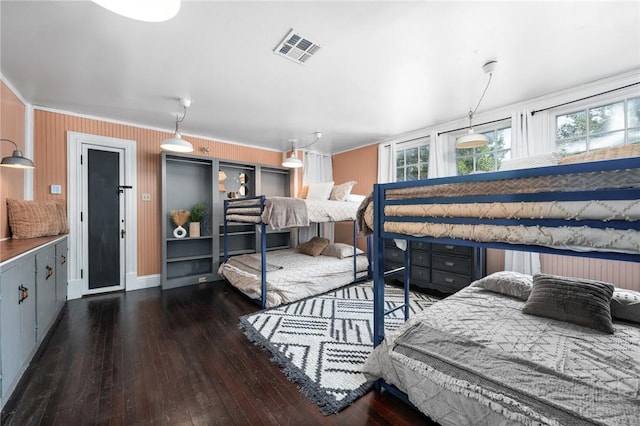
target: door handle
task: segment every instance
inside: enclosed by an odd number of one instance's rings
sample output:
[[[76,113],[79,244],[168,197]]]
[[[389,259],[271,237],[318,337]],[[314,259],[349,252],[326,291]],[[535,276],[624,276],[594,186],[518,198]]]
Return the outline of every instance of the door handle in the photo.
[[[20,298],[18,302],[20,304],[26,299],[29,297],[29,289],[22,285],[19,285],[18,289],[20,293]]]
[[[121,229],[120,233],[121,235],[121,239],[124,239],[125,237],[126,231],[125,229]]]

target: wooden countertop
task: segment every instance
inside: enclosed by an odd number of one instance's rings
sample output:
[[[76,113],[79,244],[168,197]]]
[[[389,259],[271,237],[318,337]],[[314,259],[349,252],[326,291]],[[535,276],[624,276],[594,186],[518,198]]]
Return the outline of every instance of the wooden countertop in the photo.
[[[12,239],[0,241],[0,263],[4,263],[6,261],[19,256],[22,254],[67,236],[65,234],[60,235],[27,239]]]

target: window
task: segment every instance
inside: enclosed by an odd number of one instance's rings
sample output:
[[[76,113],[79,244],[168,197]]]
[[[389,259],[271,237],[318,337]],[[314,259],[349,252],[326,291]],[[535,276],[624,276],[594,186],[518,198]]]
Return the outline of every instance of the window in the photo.
[[[488,144],[483,147],[456,149],[456,158],[458,175],[466,175],[479,172],[497,171],[502,160],[506,158],[510,158],[511,140],[511,127],[505,127],[482,133],[489,139]]]
[[[423,138],[416,141],[400,143],[396,145],[395,155],[396,159],[396,181],[406,181],[424,179],[428,178],[429,148],[429,137]]]
[[[556,143],[559,150],[566,154],[575,154],[598,149],[636,143],[640,143],[640,96],[598,106],[585,108],[581,110],[559,115],[556,116]]]

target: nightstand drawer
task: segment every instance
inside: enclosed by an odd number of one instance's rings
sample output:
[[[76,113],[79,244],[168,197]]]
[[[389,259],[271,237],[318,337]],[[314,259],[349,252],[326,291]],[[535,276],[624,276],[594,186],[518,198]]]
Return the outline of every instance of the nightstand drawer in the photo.
[[[471,283],[471,278],[468,276],[464,276],[446,272],[434,270],[432,270],[432,283],[447,290],[457,291],[467,286]]]
[[[413,266],[411,268],[411,283],[427,283],[431,282],[431,270],[428,268]]]
[[[412,250],[420,250],[427,251],[431,250],[431,244],[429,243],[423,242],[413,241],[412,240],[411,245]]]
[[[472,256],[473,252],[473,248],[471,247],[450,245],[448,244],[432,244],[432,250],[438,252],[442,253],[446,253],[465,256]]]
[[[458,274],[469,275],[472,273],[472,258],[464,258],[453,256],[449,256],[442,254],[434,254],[432,260],[432,268],[456,273]]]
[[[397,248],[387,247],[385,247],[384,251],[384,255],[385,263],[390,262],[400,262],[402,265],[404,261],[404,251],[401,250]]]
[[[429,268],[431,265],[431,253],[423,251],[416,250],[412,250],[411,255],[411,264],[423,267]]]

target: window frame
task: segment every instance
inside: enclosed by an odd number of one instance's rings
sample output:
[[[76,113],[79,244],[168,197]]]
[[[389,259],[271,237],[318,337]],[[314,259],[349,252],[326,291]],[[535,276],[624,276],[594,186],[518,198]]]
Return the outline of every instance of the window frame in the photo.
[[[619,145],[613,145],[609,147],[630,145],[629,140],[629,133],[633,130],[640,132],[640,126],[634,127],[629,127],[628,110],[629,101],[636,98],[640,99],[640,92],[635,88],[631,88],[627,90],[621,90],[587,99],[581,102],[573,102],[568,105],[551,109],[549,111],[549,129],[550,137],[554,141],[556,150],[564,152],[559,144],[557,120],[561,116],[581,112],[585,112],[588,121],[590,115],[590,111],[605,106],[622,102],[624,109],[623,115],[624,125],[622,129],[608,132],[593,134],[589,131],[589,127],[587,124],[587,131],[585,137],[584,135],[586,151],[565,153],[565,155],[571,155],[606,148],[606,147],[600,146],[593,148],[590,142],[594,138],[600,137],[608,133],[623,132],[623,144]]]
[[[402,142],[396,142],[393,146],[393,182],[402,182],[406,181],[407,173],[406,156],[404,160],[405,164],[401,167],[404,169],[404,180],[398,180],[398,154],[401,150],[403,154],[409,149],[418,148],[418,162],[416,165],[418,168],[418,180],[427,179],[428,177],[428,173],[430,149],[431,139],[430,135],[421,137]],[[427,150],[427,158],[426,162],[427,174],[426,176],[421,176],[420,167],[422,163],[420,159],[420,147],[425,146]]]
[[[500,163],[503,159],[510,158],[510,155],[512,148],[511,144],[513,131],[512,118],[508,118],[492,125],[486,125],[478,127],[474,127],[474,132],[482,134],[494,133],[494,140],[498,131],[507,130],[508,128],[510,137],[508,147],[507,149],[498,149],[496,144],[494,144],[491,154],[493,158],[493,162],[494,166],[493,170],[478,170],[477,168],[478,160],[482,154],[486,156],[487,152],[481,153],[477,152],[478,148],[464,148],[462,149],[454,148],[455,154],[456,172],[458,176],[462,176],[499,170]],[[466,174],[460,174],[459,161],[466,158],[472,158],[473,170]],[[469,149],[473,150],[473,154],[469,155],[460,155],[460,151],[464,150]],[[464,134],[467,130],[463,132],[453,134],[456,138]],[[499,153],[505,153],[500,160],[499,157]]]

